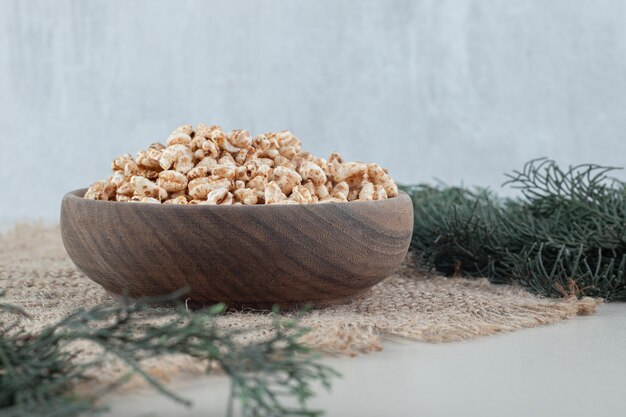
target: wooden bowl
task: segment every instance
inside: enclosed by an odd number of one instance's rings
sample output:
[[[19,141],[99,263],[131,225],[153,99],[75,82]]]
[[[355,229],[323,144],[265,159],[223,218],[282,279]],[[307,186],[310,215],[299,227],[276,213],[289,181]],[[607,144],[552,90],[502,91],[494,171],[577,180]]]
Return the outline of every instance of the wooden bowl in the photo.
[[[324,304],[351,297],[363,292],[389,275],[400,265],[408,250],[413,226],[413,208],[409,196],[402,192],[398,197],[380,201],[301,205],[216,206],[164,205],[83,200],[84,188],[64,195],[61,211],[61,228],[64,245],[73,262],[90,278],[114,294],[127,294],[132,297],[164,295],[184,287],[189,289],[187,297],[197,303],[224,302],[231,305],[267,306],[272,304],[289,305],[304,303]]]

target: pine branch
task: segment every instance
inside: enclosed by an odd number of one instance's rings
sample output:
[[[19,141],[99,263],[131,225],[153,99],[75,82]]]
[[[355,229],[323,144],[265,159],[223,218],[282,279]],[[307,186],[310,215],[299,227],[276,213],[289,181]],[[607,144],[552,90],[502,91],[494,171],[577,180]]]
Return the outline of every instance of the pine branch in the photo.
[[[245,344],[239,341],[245,330],[221,329],[214,320],[215,316],[223,312],[224,306],[218,305],[206,310],[192,313],[179,304],[173,309],[149,309],[150,304],[177,300],[181,294],[173,294],[167,298],[147,299],[136,302],[125,300],[122,304],[104,305],[77,311],[34,335],[16,326],[15,317],[26,313],[10,305],[0,305],[0,412],[2,416],[69,417],[96,410],[96,400],[122,382],[124,377],[92,396],[77,396],[72,389],[79,383],[89,379],[89,373],[97,369],[109,356],[81,363],[66,347],[77,341],[88,341],[102,347],[103,351],[121,360],[159,392],[184,405],[191,403],[178,396],[148,374],[141,367],[141,360],[173,354],[183,354],[195,359],[208,362],[207,373],[215,363],[230,377],[232,386],[230,404],[239,403],[244,416],[287,416],[291,415],[314,416],[321,412],[307,408],[307,402],[314,394],[313,386],[319,383],[329,390],[331,380],[338,375],[334,370],[317,362],[317,357],[311,349],[299,342],[299,338],[307,331],[294,321],[281,320],[275,311],[271,336],[263,341]],[[146,324],[146,318],[161,318],[158,325]],[[12,318],[9,322],[1,321],[5,317]]]
[[[508,180],[505,184],[522,191],[522,198],[501,198],[485,188],[433,187],[422,185],[404,187],[414,201],[415,222],[412,247],[421,257],[423,263],[448,275],[461,272],[467,276],[486,276],[496,283],[518,282],[535,292],[552,297],[568,295],[604,297],[609,300],[626,300],[626,184],[609,176],[616,168],[588,164],[562,169],[551,160],[537,159],[527,163],[522,170],[507,175]]]

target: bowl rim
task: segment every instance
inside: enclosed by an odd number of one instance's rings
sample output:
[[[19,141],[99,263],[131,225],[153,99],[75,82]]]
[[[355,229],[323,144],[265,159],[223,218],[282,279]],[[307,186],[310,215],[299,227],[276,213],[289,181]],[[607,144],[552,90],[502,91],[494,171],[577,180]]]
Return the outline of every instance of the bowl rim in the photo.
[[[271,204],[239,205],[235,206],[231,205],[199,205],[195,204],[191,205],[177,204],[125,204],[125,202],[121,202],[105,200],[98,200],[84,199],[83,197],[88,188],[80,188],[66,193],[63,198],[63,201],[67,200],[78,201],[82,204],[95,205],[114,207],[138,207],[144,209],[148,207],[159,207],[163,210],[204,210],[208,209],[213,210],[263,210],[262,207],[275,209],[288,207],[293,210],[298,208],[303,209],[310,209],[314,207],[332,207],[336,208],[353,207],[374,207],[381,208],[389,204],[400,203],[404,201],[412,202],[410,197],[404,190],[398,190],[398,196],[381,200],[359,201],[323,203],[301,204]]]

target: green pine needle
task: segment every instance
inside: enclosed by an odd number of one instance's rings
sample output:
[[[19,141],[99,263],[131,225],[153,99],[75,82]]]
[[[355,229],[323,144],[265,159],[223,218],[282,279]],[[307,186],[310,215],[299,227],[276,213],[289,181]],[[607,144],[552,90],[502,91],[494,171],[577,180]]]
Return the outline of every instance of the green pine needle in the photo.
[[[527,163],[522,170],[508,175],[507,185],[521,190],[522,198],[501,198],[486,188],[436,187],[425,185],[403,187],[413,198],[415,218],[412,249],[420,255],[423,263],[446,274],[474,277],[486,276],[496,283],[518,282],[536,293],[551,297],[586,296],[602,297],[611,300],[626,300],[626,184],[608,176],[616,169],[590,164],[561,169],[553,160],[537,159]]]
[[[256,417],[273,416],[318,416],[321,412],[307,408],[307,402],[314,394],[318,383],[329,390],[332,379],[338,375],[334,370],[318,362],[315,353],[298,340],[307,330],[294,321],[281,320],[275,313],[271,335],[267,340],[245,344],[239,341],[245,330],[221,329],[213,318],[225,310],[222,304],[200,312],[189,312],[179,303],[175,309],[160,309],[148,308],[152,303],[178,300],[181,294],[173,294],[169,297],[131,302],[127,300],[121,304],[105,305],[80,310],[35,334],[23,330],[19,323],[19,316],[27,314],[18,308],[4,304],[0,304],[0,415],[4,417],[68,417],[77,416],[84,412],[97,410],[96,401],[125,380],[130,374],[92,396],[77,396],[72,389],[79,383],[89,379],[88,375],[109,358],[105,355],[95,360],[80,363],[66,347],[77,341],[88,341],[101,346],[104,351],[122,361],[159,392],[184,405],[191,405],[189,401],[180,397],[146,373],[141,366],[140,360],[172,354],[183,354],[195,359],[208,361],[207,373],[216,363],[231,379],[230,416],[238,404],[244,416]],[[145,317],[167,319],[156,325],[146,324]]]

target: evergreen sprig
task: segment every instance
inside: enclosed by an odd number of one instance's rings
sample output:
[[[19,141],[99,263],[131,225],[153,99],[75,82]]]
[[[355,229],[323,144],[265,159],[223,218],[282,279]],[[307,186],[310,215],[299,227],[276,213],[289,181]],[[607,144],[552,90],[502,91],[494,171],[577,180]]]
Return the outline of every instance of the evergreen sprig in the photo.
[[[609,300],[626,300],[626,184],[609,176],[616,168],[588,164],[562,169],[552,160],[538,158],[527,163],[522,170],[507,175],[506,185],[521,190],[522,198],[501,198],[489,189],[478,187],[473,188],[420,185],[404,187],[413,199],[415,218],[412,247],[421,257],[423,263],[448,275],[461,274],[472,277],[485,276],[498,283],[518,282],[537,293],[552,297],[577,295],[603,297]]]
[[[180,303],[173,309],[157,309],[148,307],[156,302],[172,301],[179,298],[181,294],[173,294],[165,299],[146,299],[79,310],[37,333],[30,333],[21,328],[18,316],[28,316],[25,311],[10,305],[0,304],[0,415],[8,417],[72,417],[87,411],[99,410],[95,403],[104,394],[133,374],[138,374],[153,387],[163,394],[180,403],[190,405],[189,401],[178,396],[142,369],[141,360],[179,353],[208,363],[207,372],[216,364],[227,374],[231,381],[228,415],[232,414],[238,403],[244,416],[316,416],[321,412],[307,408],[307,402],[314,394],[314,386],[320,384],[329,390],[331,380],[338,375],[333,369],[319,363],[313,351],[298,340],[307,330],[293,320],[281,320],[274,311],[274,324],[267,339],[250,343],[240,342],[246,330],[222,329],[217,324],[214,317],[224,311],[224,305],[218,305],[199,312],[189,312]],[[85,380],[105,361],[110,360],[111,355],[127,365],[131,372],[93,395],[81,396],[74,393],[74,387]],[[88,341],[101,347],[104,354],[96,359],[81,361],[69,346],[78,341]],[[145,320],[159,317],[158,324],[150,324]]]

